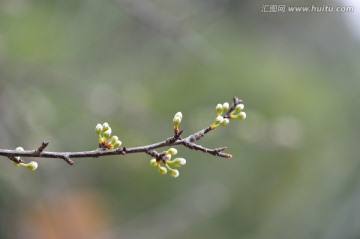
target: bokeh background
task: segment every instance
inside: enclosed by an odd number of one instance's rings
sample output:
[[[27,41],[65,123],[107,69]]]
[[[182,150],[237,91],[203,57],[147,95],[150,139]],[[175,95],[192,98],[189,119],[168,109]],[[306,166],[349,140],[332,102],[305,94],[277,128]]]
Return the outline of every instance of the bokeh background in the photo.
[[[96,124],[107,121],[126,146],[147,145],[171,136],[173,114],[181,110],[184,116],[182,126],[185,135],[203,128],[213,121],[216,103],[231,102],[232,95],[244,99],[248,118],[243,121],[235,121],[211,133],[198,143],[211,147],[227,146],[232,159],[224,159],[178,147],[179,155],[187,159],[187,165],[181,168],[179,178],[160,175],[149,164],[150,156],[141,154],[118,157],[78,159],[73,167],[58,159],[35,159],[39,164],[39,169],[32,173],[24,167],[16,168],[5,157],[0,160],[0,238],[55,239],[113,239],[222,238],[259,239],[360,238],[360,114],[359,103],[360,7],[357,1],[273,1],[199,0],[195,1],[127,0],[0,0],[0,148],[11,149],[22,146],[26,149],[35,149],[44,139],[51,142],[47,151],[74,151],[89,150],[97,148]],[[285,4],[289,6],[354,6],[353,13],[265,13],[260,11],[265,4]]]

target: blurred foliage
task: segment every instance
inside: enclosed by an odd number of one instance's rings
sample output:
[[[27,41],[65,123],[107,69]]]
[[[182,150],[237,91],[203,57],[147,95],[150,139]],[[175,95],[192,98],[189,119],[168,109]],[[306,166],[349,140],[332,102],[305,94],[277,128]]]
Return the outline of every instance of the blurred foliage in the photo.
[[[274,238],[358,238],[360,234],[359,142],[360,138],[358,99],[360,69],[358,65],[359,41],[348,22],[348,14],[265,14],[260,12],[263,2],[218,0],[210,1],[94,1],[2,0],[0,6],[0,147],[34,149],[44,140],[51,141],[47,151],[77,151],[97,148],[96,123],[108,121],[125,146],[143,145],[163,140],[171,135],[172,116],[182,110],[184,134],[192,133],[208,125],[213,120],[216,104],[228,101],[235,95],[244,100],[248,119],[240,122],[234,121],[210,134],[199,143],[210,147],[227,146],[234,159],[221,159],[179,147],[179,155],[189,160],[176,180],[156,174],[149,164],[148,155],[134,155],[93,159],[78,159],[72,168],[60,160],[38,159],[39,168],[34,174],[23,168],[15,168],[5,157],[0,162],[0,238],[242,238],[247,239]]]

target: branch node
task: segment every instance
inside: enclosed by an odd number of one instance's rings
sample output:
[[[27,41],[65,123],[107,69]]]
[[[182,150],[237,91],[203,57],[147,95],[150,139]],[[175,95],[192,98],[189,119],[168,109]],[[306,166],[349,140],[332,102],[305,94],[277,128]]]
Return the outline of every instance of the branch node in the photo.
[[[150,149],[151,150],[147,150],[146,153],[153,157],[157,159],[160,159],[160,154],[154,150]]]
[[[34,154],[37,156],[39,156],[44,149],[48,146],[49,142],[50,141],[43,141],[41,145],[35,150]]]
[[[242,100],[235,96],[233,98],[233,102],[235,106],[242,103]]]
[[[9,156],[8,158],[12,161],[17,164],[22,163],[24,163],[24,161],[20,159],[17,159],[17,158],[13,156]]]
[[[74,160],[73,162],[70,157],[67,155],[63,155],[62,157],[64,161],[70,165],[73,165],[74,164]]]
[[[222,147],[214,149],[219,152],[221,152],[227,149],[227,147]]]
[[[120,147],[122,148],[118,148],[117,151],[118,152],[122,155],[125,155],[127,150],[127,148],[125,147]]]

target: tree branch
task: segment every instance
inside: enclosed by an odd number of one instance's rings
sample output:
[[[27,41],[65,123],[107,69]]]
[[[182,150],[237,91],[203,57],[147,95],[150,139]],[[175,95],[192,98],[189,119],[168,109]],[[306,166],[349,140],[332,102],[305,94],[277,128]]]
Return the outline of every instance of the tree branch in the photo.
[[[239,118],[237,113],[243,109],[242,101],[235,97],[231,106],[227,103],[227,107],[224,106],[224,109],[221,114],[217,113],[217,117],[213,124],[203,129],[184,138],[181,137],[183,130],[179,130],[175,124],[175,117],[174,120],[174,135],[162,141],[153,144],[134,147],[121,147],[113,149],[109,149],[99,146],[98,149],[88,151],[68,152],[56,152],[44,151],[47,146],[48,146],[49,142],[45,141],[35,150],[24,150],[24,151],[5,149],[0,149],[0,156],[8,157],[10,160],[17,164],[25,162],[18,157],[49,158],[55,158],[62,159],[70,165],[75,164],[72,159],[81,158],[95,158],[113,155],[124,155],[138,153],[145,153],[159,160],[163,160],[164,152],[160,153],[156,152],[155,149],[162,148],[168,146],[183,145],[183,146],[192,150],[196,150],[213,155],[214,156],[226,158],[231,158],[233,155],[223,152],[227,147],[222,147],[213,149],[207,148],[195,143],[202,138],[208,133],[213,130],[218,126],[227,124],[216,123],[219,117],[230,120],[230,119]],[[242,109],[236,112],[236,108]],[[222,114],[224,116],[218,116]],[[245,116],[241,117],[245,119]],[[180,113],[182,119],[182,114]]]

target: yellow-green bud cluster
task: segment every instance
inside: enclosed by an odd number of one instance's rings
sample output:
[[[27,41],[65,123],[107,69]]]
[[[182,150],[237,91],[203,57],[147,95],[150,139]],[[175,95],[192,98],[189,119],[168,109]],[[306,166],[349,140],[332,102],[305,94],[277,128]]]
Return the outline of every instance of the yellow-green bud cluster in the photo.
[[[171,177],[177,178],[179,176],[179,172],[178,170],[171,167],[169,166],[171,165],[174,167],[180,167],[186,164],[186,160],[183,158],[176,158],[173,160],[171,160],[172,155],[176,155],[178,151],[174,148],[170,148],[170,149],[161,153],[161,158],[162,159],[158,160],[154,158],[150,160],[150,166],[151,166],[159,168],[157,170],[159,174],[167,174],[168,171]]]
[[[215,110],[216,108],[216,117],[213,123],[210,127],[213,128],[215,128],[219,126],[224,126],[230,123],[229,119],[237,118],[238,119],[245,119],[246,117],[246,113],[241,111],[244,109],[244,105],[243,104],[239,104],[230,112],[228,112],[230,106],[228,102],[226,102],[222,104],[217,104]]]
[[[216,107],[216,117],[213,124],[212,123],[211,127],[214,128],[221,125],[227,125],[229,123],[229,119],[225,118],[224,119],[224,115],[228,110],[230,106],[228,102],[226,102],[222,104],[217,104]]]
[[[246,114],[247,113],[243,112],[244,108],[244,104],[238,104],[232,112],[231,111],[230,117],[234,119],[238,119],[242,120],[246,118]]]
[[[118,136],[115,135],[111,137],[112,131],[112,130],[108,123],[106,122],[102,124],[96,124],[95,131],[98,135],[99,139],[99,147],[102,149],[111,149],[120,147],[122,144],[123,143],[119,140]]]
[[[33,161],[29,162],[31,163],[18,163],[14,162],[13,165],[18,167],[21,166],[27,167],[29,170],[34,171],[36,170],[38,166],[37,162]],[[22,147],[18,147],[14,150],[21,152],[25,151],[24,150]],[[16,156],[15,158],[16,160],[20,160],[20,156]]]

